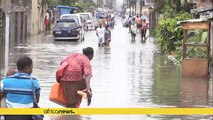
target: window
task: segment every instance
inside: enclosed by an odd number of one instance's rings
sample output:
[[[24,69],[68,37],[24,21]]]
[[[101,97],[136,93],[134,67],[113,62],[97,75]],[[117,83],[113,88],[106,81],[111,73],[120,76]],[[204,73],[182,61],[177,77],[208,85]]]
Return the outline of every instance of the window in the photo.
[[[77,24],[75,22],[63,21],[59,21],[57,22],[55,27],[58,28],[77,28]]]

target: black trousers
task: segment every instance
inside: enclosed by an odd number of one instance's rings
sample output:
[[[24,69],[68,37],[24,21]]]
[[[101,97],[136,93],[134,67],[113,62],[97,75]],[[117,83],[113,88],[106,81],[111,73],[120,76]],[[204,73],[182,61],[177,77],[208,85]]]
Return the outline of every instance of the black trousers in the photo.
[[[32,117],[32,115],[5,115],[4,118],[5,116],[5,120],[33,120]]]
[[[146,31],[148,30],[144,29],[141,29],[141,37],[146,37]]]

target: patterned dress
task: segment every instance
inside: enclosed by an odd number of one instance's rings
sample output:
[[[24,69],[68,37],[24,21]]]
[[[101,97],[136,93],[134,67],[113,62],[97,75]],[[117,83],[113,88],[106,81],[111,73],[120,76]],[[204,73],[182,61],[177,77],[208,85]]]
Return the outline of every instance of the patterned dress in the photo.
[[[110,41],[111,39],[111,32],[108,28],[108,30],[105,30],[105,32],[104,39],[105,43]]]
[[[66,58],[66,59],[62,61],[62,65],[64,61],[65,62],[69,62],[68,66],[65,69],[64,73],[61,78],[61,83],[64,89],[65,98],[66,97],[68,102],[67,107],[72,108],[78,108],[80,105],[82,98],[81,96],[77,94],[78,89],[79,90],[83,90],[86,89],[86,82],[84,78],[86,76],[88,76],[92,77],[92,72],[91,65],[89,60],[86,55],[76,53],[74,54],[72,54]]]

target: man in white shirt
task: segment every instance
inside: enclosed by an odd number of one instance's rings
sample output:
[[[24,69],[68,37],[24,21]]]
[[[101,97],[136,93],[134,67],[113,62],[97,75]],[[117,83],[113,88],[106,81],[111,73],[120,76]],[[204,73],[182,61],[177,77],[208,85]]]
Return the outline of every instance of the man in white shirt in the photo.
[[[103,47],[104,38],[105,30],[102,26],[102,24],[100,24],[99,27],[98,29],[97,27],[96,34],[98,38],[98,46],[101,47],[102,46]]]

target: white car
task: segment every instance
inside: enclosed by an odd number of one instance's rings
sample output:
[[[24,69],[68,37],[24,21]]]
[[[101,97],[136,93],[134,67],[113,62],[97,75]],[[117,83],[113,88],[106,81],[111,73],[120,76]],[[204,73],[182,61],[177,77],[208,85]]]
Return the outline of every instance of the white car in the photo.
[[[81,28],[80,33],[82,40],[83,42],[85,40],[85,36],[84,27],[84,22],[83,17],[82,17],[78,14],[65,14],[61,16],[60,19],[75,19],[78,23]]]
[[[82,15],[82,17],[85,21],[85,30],[94,30],[95,29],[94,24],[94,20],[91,13],[76,13],[79,14],[81,17]]]

